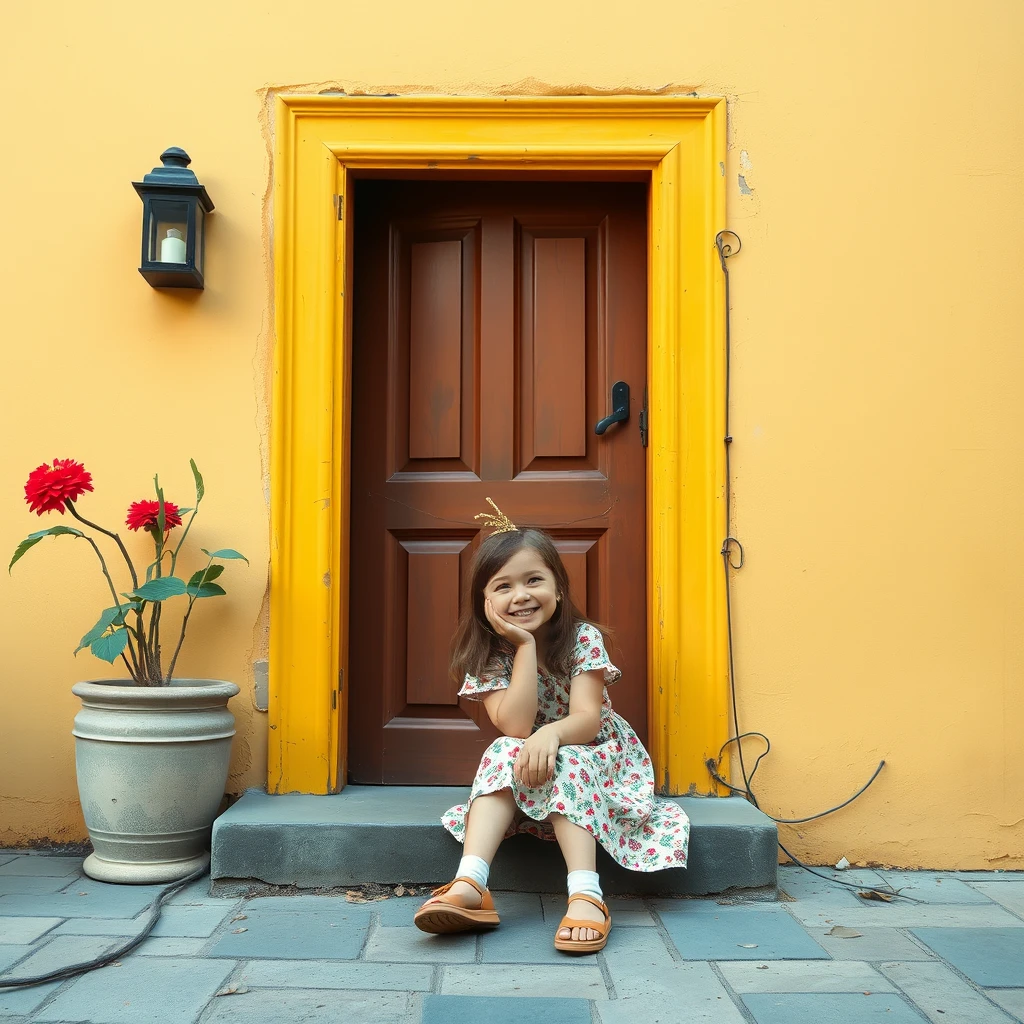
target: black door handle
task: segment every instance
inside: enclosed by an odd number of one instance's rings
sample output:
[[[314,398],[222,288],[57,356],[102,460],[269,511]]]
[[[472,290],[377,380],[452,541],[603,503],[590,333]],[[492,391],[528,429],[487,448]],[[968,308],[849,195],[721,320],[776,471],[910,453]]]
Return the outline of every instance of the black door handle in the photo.
[[[597,423],[595,427],[595,434],[602,435],[611,424],[626,421],[629,417],[629,385],[623,381],[618,381],[613,385],[611,394],[612,402],[612,412]]]

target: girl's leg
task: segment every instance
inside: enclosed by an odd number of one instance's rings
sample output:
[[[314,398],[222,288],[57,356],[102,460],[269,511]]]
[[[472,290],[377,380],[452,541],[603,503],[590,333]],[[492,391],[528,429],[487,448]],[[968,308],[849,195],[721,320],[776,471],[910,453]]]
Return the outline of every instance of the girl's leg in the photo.
[[[569,872],[578,870],[594,872],[596,867],[596,840],[587,830],[571,822],[562,815],[552,814],[549,818]],[[568,914],[578,919],[594,921],[599,924],[603,922],[601,911],[586,900],[569,900]],[[576,940],[596,940],[600,936],[596,930],[583,928],[559,929],[558,938]]]
[[[482,795],[473,800],[467,819],[463,855],[477,857],[490,864],[514,816],[516,805],[510,789],[504,789],[494,793]],[[450,891],[454,895],[472,897],[479,903],[479,894],[466,882],[455,882]]]

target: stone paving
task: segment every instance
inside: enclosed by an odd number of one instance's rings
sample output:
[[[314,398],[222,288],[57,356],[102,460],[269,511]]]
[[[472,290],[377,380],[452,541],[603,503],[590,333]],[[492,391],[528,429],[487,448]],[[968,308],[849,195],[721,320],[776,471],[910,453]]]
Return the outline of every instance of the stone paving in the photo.
[[[611,900],[614,926],[606,951],[595,957],[566,957],[552,948],[553,930],[565,907],[561,897],[513,893],[494,894],[503,924],[491,933],[450,937],[425,935],[412,927],[412,916],[424,895],[353,904],[340,895],[211,898],[206,879],[173,897],[151,936],[120,962],[68,981],[21,989],[0,989],[0,1021],[108,1024],[332,1024],[344,1021],[359,1024],[533,1024],[540,1019],[568,1024],[741,1024],[883,1023],[1003,1024],[1024,1021],[1024,873],[851,871],[831,874],[862,885],[892,884],[915,901],[867,902],[853,892],[794,868],[781,868],[779,902],[719,900]],[[160,887],[103,885],[82,876],[79,858],[0,851],[0,977],[28,976],[99,955],[140,930],[137,917]]]

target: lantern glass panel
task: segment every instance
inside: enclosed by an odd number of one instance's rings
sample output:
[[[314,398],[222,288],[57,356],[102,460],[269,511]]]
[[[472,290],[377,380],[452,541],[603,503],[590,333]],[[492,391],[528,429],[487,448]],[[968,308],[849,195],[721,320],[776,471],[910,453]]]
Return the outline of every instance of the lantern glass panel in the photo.
[[[196,202],[195,207],[195,232],[194,265],[201,275],[204,271],[204,232],[205,212],[200,204]]]
[[[150,214],[147,233],[146,255],[149,262],[175,264],[186,264],[188,212],[190,204],[186,201],[152,199],[150,206]]]

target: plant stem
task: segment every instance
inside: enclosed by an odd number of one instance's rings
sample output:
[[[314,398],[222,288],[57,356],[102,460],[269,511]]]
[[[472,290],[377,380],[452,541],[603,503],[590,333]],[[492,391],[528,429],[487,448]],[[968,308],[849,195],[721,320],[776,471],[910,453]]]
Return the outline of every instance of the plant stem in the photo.
[[[188,621],[191,611],[196,599],[194,597],[190,599],[188,608],[183,618],[180,636],[168,669],[165,682],[170,683],[174,668],[184,639]]]
[[[83,534],[83,536],[92,547],[95,552],[100,563],[103,574],[106,579],[116,606],[120,612],[122,607],[120,603],[119,598],[102,554],[98,546],[92,538]],[[128,649],[132,656],[132,660],[136,663],[136,671],[138,671],[138,664],[135,652],[132,646],[131,637],[129,634],[128,641]],[[121,617],[123,622],[124,617],[123,612]],[[132,677],[136,677],[134,672]]]
[[[70,499],[65,499],[65,506],[77,520],[113,539],[119,548],[128,568],[133,584],[133,589],[138,589],[138,579],[136,571],[131,559],[118,534],[112,532],[82,517],[77,511],[74,504]]]
[[[150,673],[148,654],[145,641],[145,622],[142,609],[146,606],[144,601],[137,612],[137,616],[136,637],[139,644],[139,649],[140,657],[143,663],[141,672],[140,681],[145,685],[151,681],[151,671]]]
[[[177,556],[182,547],[194,520],[199,510],[199,500],[197,500],[196,506],[192,513],[176,546],[171,553],[172,558],[171,567],[171,575],[175,570]]]
[[[161,653],[160,636],[160,622],[162,614],[162,602],[154,609],[153,622],[153,635],[152,648],[154,677],[162,681]]]

